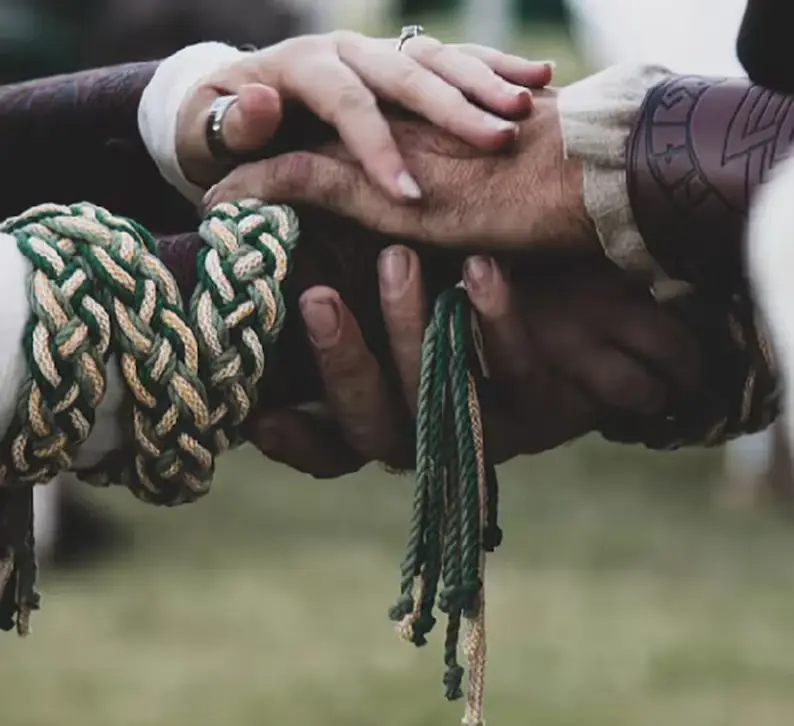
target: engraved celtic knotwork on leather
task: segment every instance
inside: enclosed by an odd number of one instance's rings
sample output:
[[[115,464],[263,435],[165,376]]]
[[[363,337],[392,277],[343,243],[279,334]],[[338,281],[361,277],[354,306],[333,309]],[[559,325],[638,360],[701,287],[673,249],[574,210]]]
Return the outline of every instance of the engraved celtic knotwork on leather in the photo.
[[[744,288],[741,245],[745,219],[755,189],[765,181],[772,167],[788,154],[794,135],[793,98],[768,90],[741,79],[712,79],[681,75],[664,82],[648,93],[628,146],[628,170],[629,192],[636,221],[650,252],[672,277],[683,279],[715,292],[732,294]]]

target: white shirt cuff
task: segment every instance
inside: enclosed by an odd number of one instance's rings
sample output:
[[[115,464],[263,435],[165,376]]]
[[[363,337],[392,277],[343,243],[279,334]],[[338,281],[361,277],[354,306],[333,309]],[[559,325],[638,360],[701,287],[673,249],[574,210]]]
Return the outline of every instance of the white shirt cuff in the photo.
[[[627,142],[638,113],[649,89],[672,74],[668,69],[649,65],[617,65],[563,88],[557,99],[566,157],[577,158],[583,162],[583,179],[585,204],[607,257],[621,267],[649,284],[659,299],[675,297],[685,291],[685,286],[667,276],[646,248],[635,223],[629,201],[626,167]]]
[[[32,267],[23,254],[18,250],[15,238],[7,234],[0,235],[0,338],[4,343],[0,348],[0,442],[4,439],[14,418],[17,398],[27,372],[27,363],[23,348],[23,337],[30,313],[27,290]],[[123,439],[118,417],[124,398],[125,387],[115,358],[111,358],[107,367],[107,388],[105,396],[97,408],[95,425],[89,437],[80,449],[75,465],[80,469],[97,465],[104,455],[120,447]]]
[[[206,190],[188,181],[179,164],[176,151],[177,122],[180,109],[190,90],[207,76],[237,60],[244,52],[223,43],[207,42],[186,47],[163,61],[142,95],[138,112],[138,124],[141,137],[150,155],[158,167],[163,177],[193,204],[199,205]]]

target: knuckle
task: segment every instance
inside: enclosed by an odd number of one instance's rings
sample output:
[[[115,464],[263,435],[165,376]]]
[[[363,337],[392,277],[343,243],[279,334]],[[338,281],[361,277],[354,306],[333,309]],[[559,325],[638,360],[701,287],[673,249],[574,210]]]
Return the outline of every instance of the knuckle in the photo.
[[[340,89],[334,103],[334,110],[333,115],[337,121],[342,118],[353,115],[369,112],[375,109],[376,104],[373,96],[362,86],[350,84]]]
[[[449,47],[437,39],[426,36],[420,36],[405,44],[404,48],[408,55],[416,60],[425,63],[431,63],[438,59],[441,54]]]
[[[331,40],[338,46],[343,45],[348,45],[359,44],[366,38],[362,34],[351,30],[342,29],[333,31],[330,35]]]
[[[633,365],[628,363],[623,366],[615,366],[609,375],[604,376],[601,382],[601,391],[609,405],[616,408],[641,413],[650,413],[662,405],[664,398],[664,390],[660,383]]]
[[[461,53],[472,56],[479,57],[483,54],[486,49],[482,46],[471,43],[462,43],[458,44],[454,44],[449,47]]]
[[[288,196],[305,191],[315,179],[314,169],[315,165],[312,155],[307,152],[297,152],[278,159],[272,170],[271,176],[272,184],[283,194]]]
[[[277,59],[284,68],[285,73],[289,71],[290,64],[297,59],[309,57],[320,51],[323,47],[325,42],[320,35],[305,35],[295,38],[289,38],[261,52],[270,54],[274,60]]]
[[[419,63],[411,63],[402,76],[398,83],[398,94],[402,99],[416,101],[425,98],[424,91],[429,72],[424,66]]]

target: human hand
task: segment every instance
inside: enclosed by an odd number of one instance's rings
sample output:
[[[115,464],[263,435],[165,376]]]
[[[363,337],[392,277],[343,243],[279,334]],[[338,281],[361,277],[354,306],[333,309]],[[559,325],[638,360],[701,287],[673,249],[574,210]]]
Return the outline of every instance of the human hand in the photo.
[[[249,196],[273,202],[306,203],[352,218],[373,231],[444,245],[463,245],[489,249],[567,249],[600,251],[596,235],[584,206],[581,164],[564,158],[555,92],[538,91],[532,115],[520,124],[520,135],[513,149],[496,155],[468,147],[444,131],[418,121],[392,120],[392,131],[410,170],[425,192],[422,200],[415,205],[396,205],[368,180],[364,171],[340,144],[330,144],[314,151],[298,151],[239,167],[206,195],[206,206]]]
[[[370,181],[393,201],[415,201],[421,194],[405,164],[377,102],[389,101],[417,114],[477,148],[492,151],[512,142],[517,132],[516,124],[508,119],[521,119],[531,111],[532,99],[529,87],[539,87],[551,82],[551,64],[529,61],[477,45],[446,45],[425,35],[410,38],[399,51],[395,39],[374,39],[350,31],[339,31],[327,34],[301,36],[249,54],[211,74],[194,87],[179,110],[176,153],[187,178],[205,188],[219,180],[226,171],[212,156],[205,139],[205,126],[211,104],[221,96],[236,95],[238,100],[225,116],[221,134],[229,151],[242,155],[263,150],[281,125],[290,126],[285,104],[298,102],[336,130],[343,145],[364,169]]]
[[[465,281],[470,299],[478,314],[490,376],[481,398],[489,455],[498,463],[522,453],[539,453],[598,428],[604,415],[643,419],[663,412],[672,398],[693,388],[700,374],[697,342],[646,294],[626,285],[624,277],[607,263],[558,270],[514,268],[511,282],[501,268],[488,258],[475,257],[466,262]],[[303,294],[301,308],[324,386],[329,417],[316,417],[304,412],[284,410],[256,415],[249,428],[250,439],[268,456],[314,476],[335,477],[354,471],[373,459],[404,470],[413,466],[413,424],[419,379],[421,340],[428,317],[428,304],[417,254],[399,245],[383,251],[379,261],[381,305],[399,385],[395,386],[365,342],[355,318],[336,292],[326,287],[314,287]]]

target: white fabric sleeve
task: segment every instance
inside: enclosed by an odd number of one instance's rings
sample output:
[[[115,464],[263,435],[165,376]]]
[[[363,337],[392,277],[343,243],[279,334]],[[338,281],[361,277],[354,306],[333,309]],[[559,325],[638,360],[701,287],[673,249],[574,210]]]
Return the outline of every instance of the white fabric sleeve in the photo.
[[[206,190],[188,181],[180,167],[176,152],[176,138],[178,114],[183,102],[192,88],[208,75],[238,59],[245,52],[226,44],[214,42],[206,42],[186,47],[161,62],[152,79],[142,94],[138,112],[138,122],[140,135],[150,155],[157,165],[163,177],[191,202],[199,205]]]
[[[635,120],[648,91],[654,86],[672,75],[668,69],[650,65],[623,65],[612,67],[564,88],[559,93],[558,102],[565,157],[583,160],[584,201],[607,257],[624,269],[648,281],[657,295],[667,296],[680,286],[676,281],[671,281],[649,253],[638,231],[629,202],[626,166],[628,140]]]
[[[747,266],[753,297],[771,339],[774,356],[782,387],[783,420],[789,448],[794,444],[794,288],[790,276],[794,268],[794,246],[791,241],[794,222],[794,157],[782,162],[771,171],[767,182],[758,188],[750,209],[747,232]]]
[[[22,346],[24,331],[30,312],[27,293],[28,280],[32,270],[31,265],[18,249],[14,238],[6,234],[0,234],[0,339],[4,342],[0,347],[0,440],[4,439],[14,418],[16,399],[28,368]],[[96,411],[96,421],[93,431],[80,450],[76,463],[76,468],[86,468],[97,464],[104,455],[120,447],[122,442],[122,432],[118,422],[118,415],[124,398],[124,386],[115,358],[108,362],[108,378],[106,395]]]

